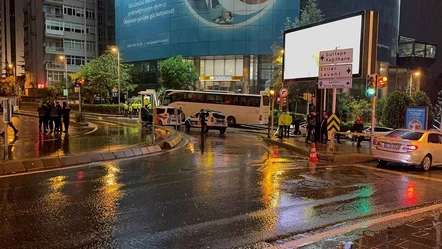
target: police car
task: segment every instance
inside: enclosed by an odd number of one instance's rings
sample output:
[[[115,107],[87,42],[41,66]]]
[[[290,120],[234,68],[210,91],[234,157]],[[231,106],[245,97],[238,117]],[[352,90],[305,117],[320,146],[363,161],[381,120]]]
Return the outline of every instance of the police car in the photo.
[[[185,127],[187,132],[189,132],[192,127],[199,128],[201,129],[201,126],[200,115],[205,115],[206,122],[207,126],[205,132],[207,132],[210,130],[219,130],[221,134],[225,133],[228,126],[227,120],[225,115],[222,113],[218,111],[210,110],[205,110],[203,114],[199,112],[190,117],[188,117],[185,121]]]

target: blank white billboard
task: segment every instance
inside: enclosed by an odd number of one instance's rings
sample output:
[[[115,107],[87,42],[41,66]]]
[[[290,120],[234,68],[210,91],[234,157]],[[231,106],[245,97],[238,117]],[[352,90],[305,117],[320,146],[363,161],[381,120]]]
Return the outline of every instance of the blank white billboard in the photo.
[[[361,58],[363,23],[363,13],[359,15],[307,28],[296,29],[292,31],[286,31],[284,34],[284,53],[283,80],[297,80],[318,77],[319,63],[319,55],[320,51],[339,49],[344,49],[353,48],[353,74],[360,74],[361,70]]]

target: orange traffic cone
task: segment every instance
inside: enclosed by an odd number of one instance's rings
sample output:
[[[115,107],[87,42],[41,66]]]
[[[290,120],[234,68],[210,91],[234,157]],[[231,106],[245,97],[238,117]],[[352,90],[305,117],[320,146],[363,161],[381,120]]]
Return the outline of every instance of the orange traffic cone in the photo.
[[[310,153],[309,161],[312,162],[317,162],[319,161],[317,155],[316,150],[315,143],[312,143],[312,145]]]

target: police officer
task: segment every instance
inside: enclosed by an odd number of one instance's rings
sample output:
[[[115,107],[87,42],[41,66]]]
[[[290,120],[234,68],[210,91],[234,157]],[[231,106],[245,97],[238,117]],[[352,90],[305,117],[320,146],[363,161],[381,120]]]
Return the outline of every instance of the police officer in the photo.
[[[206,115],[207,113],[203,110],[205,109],[201,109],[199,115],[199,117],[201,125],[201,134],[203,134],[206,130],[207,125],[206,120]]]
[[[285,119],[286,123],[285,121],[285,131],[286,137],[290,137],[290,126],[292,125],[293,119],[291,115],[289,114],[291,113],[287,113]]]

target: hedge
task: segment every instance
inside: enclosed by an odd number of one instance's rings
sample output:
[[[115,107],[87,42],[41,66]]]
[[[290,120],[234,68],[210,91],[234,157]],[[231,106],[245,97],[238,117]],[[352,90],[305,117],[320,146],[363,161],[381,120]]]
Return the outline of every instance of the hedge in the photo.
[[[95,113],[108,114],[118,114],[118,105],[104,104],[82,104],[82,111],[85,112]],[[78,104],[70,104],[71,110],[74,111],[78,111]],[[123,105],[121,105],[120,110],[122,112],[124,110]]]

